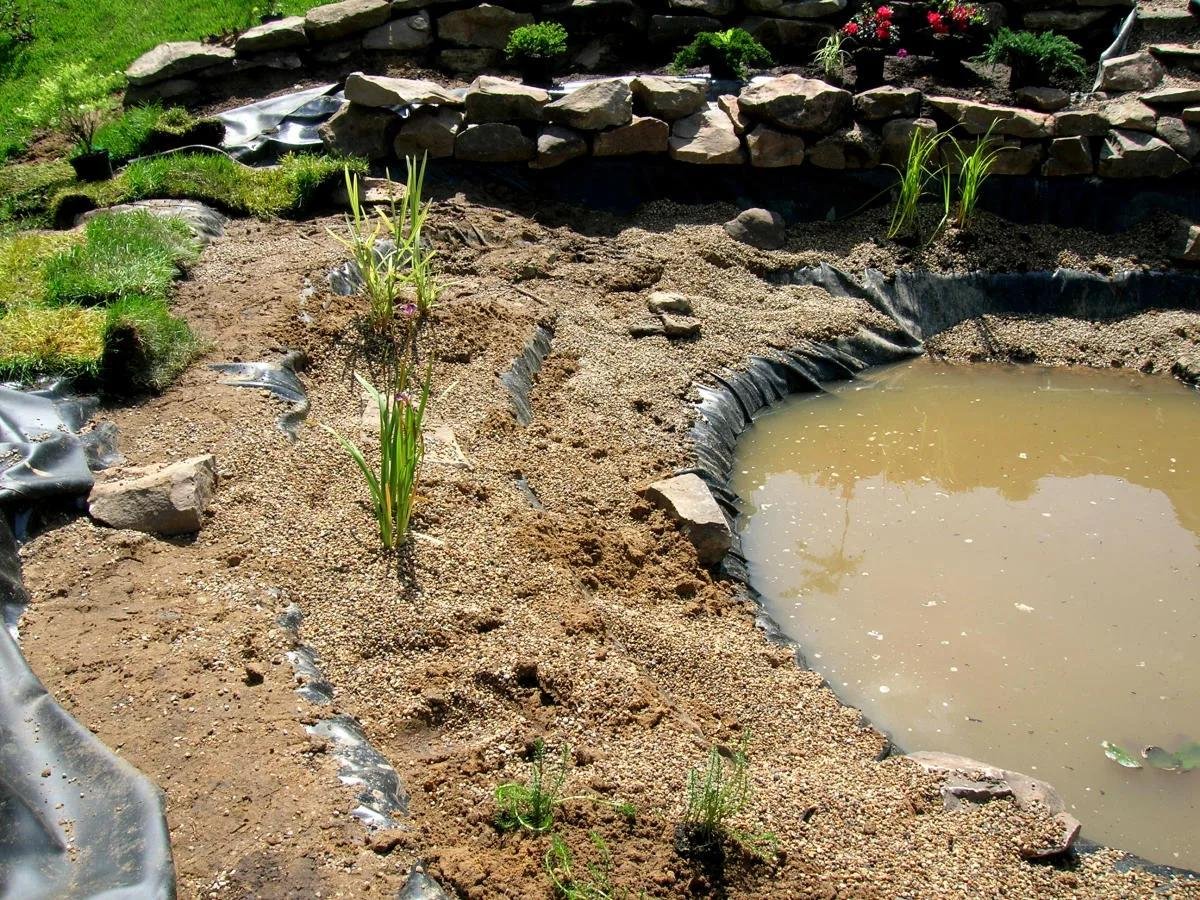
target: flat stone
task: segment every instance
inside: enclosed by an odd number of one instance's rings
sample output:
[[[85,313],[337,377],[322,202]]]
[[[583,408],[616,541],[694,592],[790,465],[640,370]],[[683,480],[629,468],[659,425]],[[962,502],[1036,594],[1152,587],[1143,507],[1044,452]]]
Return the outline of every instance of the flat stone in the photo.
[[[462,106],[463,100],[432,81],[368,75],[356,71],[347,76],[344,89],[345,96],[351,103],[366,107],[382,107],[409,106],[417,104],[455,107]]]
[[[853,99],[855,111],[860,118],[870,121],[875,121],[901,117],[911,118],[919,115],[923,95],[920,91],[912,88],[902,88],[886,85],[856,94]]]
[[[307,46],[309,41],[305,28],[305,20],[303,16],[292,16],[277,21],[266,23],[249,29],[237,37],[235,47],[237,55],[297,48]]]
[[[693,317],[670,314],[663,314],[661,318],[665,335],[669,338],[678,339],[694,339],[700,336],[701,330],[701,322]]]
[[[1046,113],[1052,113],[1066,108],[1070,102],[1070,94],[1066,91],[1058,88],[1048,87],[1021,87],[1015,93],[1016,99],[1023,105],[1031,109]]]
[[[694,296],[675,292],[661,291],[653,291],[647,299],[647,308],[652,313],[660,315],[666,313],[688,316],[693,315],[697,300],[704,299]]]
[[[816,79],[805,78],[797,75],[787,75],[757,84],[742,92],[738,98],[739,106],[748,115],[784,129],[817,134],[829,134],[849,121],[853,105],[852,96],[849,92]]]
[[[882,143],[879,137],[856,122],[852,127],[824,137],[808,150],[808,159],[815,167],[833,170],[862,169],[875,167],[880,164],[882,152]]]
[[[1200,65],[1200,48],[1184,44],[1166,43],[1168,44],[1155,44],[1148,47],[1149,52],[1161,59],[1167,60],[1171,63],[1179,63],[1195,67]]]
[[[413,111],[403,123],[393,143],[393,149],[396,157],[418,156],[426,152],[431,158],[445,158],[453,156],[457,135],[464,125],[464,113],[459,110],[434,107],[422,107]]]
[[[674,49],[689,42],[698,34],[702,32],[720,31],[722,27],[721,21],[710,17],[691,15],[654,15],[650,17],[647,32],[647,39],[651,45],[658,47],[668,46]]]
[[[477,77],[468,88],[464,98],[467,120],[472,123],[512,121],[517,120],[540,121],[544,118],[543,109],[550,100],[550,94],[544,90],[513,81],[485,75]]]
[[[1133,97],[1128,97],[1121,100],[1113,101],[1105,105],[1103,109],[1103,115],[1112,128],[1150,132],[1155,130],[1157,118],[1157,113],[1148,105]]]
[[[203,70],[235,59],[234,49],[189,41],[185,42],[171,42],[160,44],[134,61],[126,70],[126,75],[131,85],[140,86],[152,84]]]
[[[1111,127],[1111,123],[1108,118],[1102,111],[1094,110],[1065,110],[1054,114],[1052,129],[1054,134],[1061,136],[1079,136],[1096,137],[1105,135]]]
[[[780,131],[765,125],[759,125],[745,136],[751,165],[755,167],[769,168],[799,166],[805,161],[805,140],[799,135]]]
[[[476,6],[451,12],[440,17],[437,22],[437,32],[439,39],[464,47],[477,47],[502,50],[506,47],[510,32],[518,27],[534,23],[534,17],[528,13],[515,12],[500,6],[483,3]]]
[[[583,130],[596,130],[628,124],[632,119],[632,92],[629,84],[623,79],[605,79],[588,83],[545,107],[546,117],[552,122]]]
[[[734,11],[736,4],[735,0],[669,0],[670,9],[711,16],[725,16]]]
[[[1141,100],[1145,103],[1152,105],[1184,105],[1200,102],[1200,88],[1186,88],[1172,87],[1150,92],[1142,95]]]
[[[613,129],[596,133],[593,144],[593,155],[597,157],[629,155],[643,153],[663,153],[667,152],[670,127],[665,121],[656,118],[635,116],[630,124]]]
[[[1057,137],[1050,142],[1048,149],[1048,157],[1042,168],[1043,175],[1054,177],[1091,175],[1094,171],[1094,163],[1089,140],[1084,136]]]
[[[394,20],[372,29],[364,35],[363,46],[366,50],[389,51],[409,51],[425,48],[433,43],[433,21],[428,12],[422,10],[414,15]]]
[[[1200,124],[1200,107],[1188,107],[1183,110],[1182,115],[1183,121],[1190,124]]]
[[[345,155],[363,157],[372,160],[384,159],[392,153],[392,139],[401,126],[401,119],[390,110],[346,104],[317,129],[326,148]]]
[[[702,85],[679,78],[670,78],[651,76],[639,76],[632,81],[631,89],[636,102],[649,115],[659,119],[670,121],[694,114],[706,105],[706,93]]]
[[[334,41],[381,25],[390,18],[392,10],[389,0],[343,0],[339,2],[315,7],[309,10],[305,17],[305,28],[310,40],[324,42]]]
[[[656,336],[665,336],[665,328],[661,317],[655,316],[642,319],[628,327],[628,333],[635,338],[642,338]]]
[[[458,133],[455,144],[455,158],[466,161],[494,163],[533,161],[537,152],[535,142],[524,135],[518,126],[505,123],[487,123],[468,126]]]
[[[732,546],[732,534],[725,516],[706,483],[697,475],[690,473],[654,482],[642,489],[641,493],[669,514],[682,528],[695,547],[701,563],[709,566],[717,564]]]
[[[811,63],[812,55],[819,44],[836,32],[832,25],[812,20],[778,18],[774,17],[751,16],[742,21],[741,27],[771,52],[779,62]]]
[[[545,169],[555,167],[568,161],[588,154],[588,144],[586,139],[581,133],[567,127],[558,125],[550,125],[540,132],[536,141],[536,157],[528,164],[535,169]]]
[[[726,113],[733,123],[736,134],[742,136],[751,130],[755,123],[742,110],[736,95],[727,94],[719,96],[716,102],[719,109]]]
[[[937,122],[929,118],[916,118],[914,119],[898,119],[885,122],[882,131],[882,160],[901,168],[905,165],[912,140],[919,133],[931,138],[938,133]]]
[[[991,130],[991,134],[1006,135],[1023,138],[1044,138],[1050,136],[1054,121],[1049,115],[1010,107],[988,104],[948,97],[929,97],[928,101],[931,106],[947,115],[971,134],[980,135]]]
[[[668,143],[670,156],[679,161],[700,164],[742,164],[746,159],[740,140],[728,115],[716,108],[707,108],[673,123]]]
[[[217,483],[216,460],[210,453],[164,466],[130,467],[101,473],[88,498],[89,514],[96,520],[111,527],[165,535],[193,534],[203,526],[205,513],[215,493]]]
[[[783,247],[786,237],[786,224],[780,214],[761,208],[751,208],[744,211],[723,226],[728,235],[738,242],[764,250],[776,250]]]
[[[1100,89],[1106,91],[1146,91],[1158,85],[1165,75],[1165,69],[1155,57],[1145,52],[1138,52],[1104,60],[1101,64]]]
[[[1186,124],[1181,118],[1168,116],[1160,116],[1156,124],[1156,135],[1170,146],[1181,156],[1189,161],[1194,161],[1200,153],[1200,132]]]
[[[816,19],[834,16],[842,12],[847,7],[847,0],[746,0],[746,8],[753,12],[790,19]]]
[[[1140,131],[1114,130],[1107,137],[1101,149],[1098,170],[1101,177],[1128,178],[1169,177],[1190,169],[1190,163],[1178,154],[1164,141],[1152,135]]]
[[[1024,29],[1032,31],[1041,31],[1050,30],[1068,32],[1083,30],[1103,20],[1107,14],[1103,9],[1072,11],[1053,9],[1049,10],[1037,10],[1024,13],[1022,23]]]

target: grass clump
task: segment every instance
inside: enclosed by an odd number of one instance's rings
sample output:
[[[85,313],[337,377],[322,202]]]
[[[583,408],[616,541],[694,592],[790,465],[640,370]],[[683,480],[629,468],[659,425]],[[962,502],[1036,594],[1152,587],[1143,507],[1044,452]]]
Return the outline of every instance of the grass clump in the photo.
[[[751,854],[767,860],[773,857],[777,849],[777,838],[771,833],[756,834],[734,826],[731,820],[747,806],[751,793],[747,752],[748,736],[744,736],[738,748],[724,753],[717,747],[711,748],[705,768],[692,768],[688,774],[686,789],[687,798],[682,827],[688,846],[696,852],[710,852],[729,839]]]
[[[130,295],[119,298],[105,309],[104,352],[101,375],[108,384],[118,386],[123,390],[160,392],[170,385],[202,351],[204,345],[194,334],[185,320],[172,314],[165,298],[142,295]]]
[[[157,102],[127,109],[120,117],[101,126],[96,132],[95,139],[96,146],[109,152],[114,161],[123,162],[143,154],[155,152],[175,146],[198,129],[202,122],[182,107],[164,107]]]
[[[953,217],[953,224],[964,231],[974,217],[981,188],[988,178],[1001,150],[999,147],[993,147],[991,140],[992,127],[988,132],[976,141],[974,146],[969,152],[964,144],[955,139],[951,138],[959,169],[957,209]],[[947,204],[947,218],[949,218],[949,204]]]
[[[850,55],[844,46],[847,36],[839,30],[830,35],[820,43],[812,61],[822,72],[825,78],[837,82],[845,81],[846,67],[850,60]]]
[[[502,831],[523,829],[537,833],[543,833],[550,830],[554,823],[555,809],[562,801],[562,789],[566,780],[569,758],[569,748],[564,744],[560,754],[556,771],[548,774],[546,770],[546,747],[540,739],[535,743],[528,781],[523,783],[513,782],[499,785],[495,791],[496,812],[495,823]]]
[[[75,235],[63,232],[19,232],[0,239],[0,314],[11,308],[22,305],[43,305],[47,294],[43,270],[45,262],[78,240]]]
[[[931,179],[941,173],[942,169],[933,164],[941,139],[939,135],[932,135],[922,131],[914,131],[909,145],[904,170],[896,169],[899,175],[898,194],[887,236],[891,239],[914,237],[917,229],[919,204]]]
[[[556,894],[566,900],[621,900],[630,896],[628,892],[613,886],[611,878],[613,863],[612,856],[604,838],[592,830],[589,835],[597,861],[586,863],[582,871],[577,866],[570,848],[562,837],[556,834],[552,836],[551,845],[544,857],[544,868]]]
[[[49,307],[32,304],[23,304],[8,309],[0,319],[0,379],[28,380],[41,373],[69,376],[98,374],[101,368],[105,347],[107,316],[105,311],[74,306]]]
[[[720,32],[700,32],[691,43],[678,51],[671,65],[673,71],[680,74],[691,68],[708,66],[712,78],[745,80],[750,67],[766,67],[774,64],[771,54],[744,29],[735,28]]]
[[[1017,31],[1005,27],[1000,29],[992,38],[979,60],[991,65],[1003,63],[1012,67],[1010,86],[1014,88],[1030,85],[1037,86],[1073,83],[1087,75],[1087,65],[1081,53],[1081,46],[1063,35],[1050,31],[1041,32]]]

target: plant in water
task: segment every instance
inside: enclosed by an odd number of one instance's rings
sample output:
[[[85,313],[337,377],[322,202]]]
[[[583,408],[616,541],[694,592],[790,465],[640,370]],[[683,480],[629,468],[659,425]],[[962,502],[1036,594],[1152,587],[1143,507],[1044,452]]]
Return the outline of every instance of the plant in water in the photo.
[[[81,155],[93,153],[95,132],[116,107],[117,102],[112,93],[121,86],[122,80],[118,74],[101,74],[91,71],[84,62],[76,62],[61,66],[51,75],[39,82],[25,106],[18,110],[18,116],[31,128],[43,127],[63,130],[76,141]]]
[[[682,828],[690,846],[698,851],[719,846],[726,839],[730,839],[747,851],[764,859],[773,858],[777,848],[777,838],[771,833],[757,834],[735,827],[730,820],[744,809],[750,797],[747,750],[749,737],[747,733],[734,751],[723,753],[716,747],[711,748],[706,766],[702,769],[693,768],[687,775],[687,800]]]
[[[1051,31],[1038,33],[1001,28],[993,37],[979,60],[991,65],[1008,64],[1012,69],[1010,86],[1014,88],[1029,85],[1045,86],[1060,83],[1073,83],[1087,74],[1087,65],[1080,52],[1080,46],[1066,37]]]
[[[1179,751],[1171,752],[1157,746],[1146,746],[1140,752],[1141,759],[1152,768],[1176,772],[1188,772],[1200,769],[1200,742],[1193,741],[1183,746]],[[1143,763],[1134,757],[1132,753],[1113,743],[1105,740],[1102,745],[1106,757],[1126,768],[1135,769],[1143,769]]]
[[[556,834],[552,836],[551,845],[544,858],[544,868],[557,895],[567,900],[618,900],[629,896],[628,892],[613,886],[611,879],[613,864],[611,852],[603,838],[594,830],[588,833],[598,860],[586,863],[582,872],[577,867],[570,849],[563,838]]]
[[[898,195],[887,235],[888,239],[915,236],[919,203],[931,178],[935,177],[942,169],[932,166],[941,137],[921,131],[915,131],[910,141],[904,170],[896,169],[900,177]]]
[[[846,36],[842,31],[836,31],[821,42],[813,58],[814,65],[818,66],[826,78],[839,81],[844,80],[846,67],[850,58],[849,54],[844,47]]]
[[[680,74],[693,67],[708,66],[713,78],[745,80],[749,67],[766,67],[775,64],[771,54],[744,29],[734,28],[721,32],[702,32],[696,35],[692,42],[678,51],[671,65],[673,71]]]

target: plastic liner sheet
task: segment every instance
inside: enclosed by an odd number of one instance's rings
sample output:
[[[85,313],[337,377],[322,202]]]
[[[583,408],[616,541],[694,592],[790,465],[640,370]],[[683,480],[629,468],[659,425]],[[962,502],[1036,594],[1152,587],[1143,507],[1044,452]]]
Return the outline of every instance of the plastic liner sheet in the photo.
[[[0,898],[7,900],[50,900],[54,898],[103,898],[107,900],[139,900],[175,897],[174,871],[162,797],[149,781],[117,756],[59,707],[28,667],[9,629],[0,629]],[[6,619],[25,603],[15,539],[5,519],[0,515],[0,604]]]
[[[300,426],[307,417],[310,407],[310,403],[305,386],[294,371],[302,358],[297,351],[288,352],[279,362],[213,363],[210,368],[227,376],[221,381],[223,385],[264,390],[283,401],[292,405],[291,409],[281,414],[277,421],[277,428],[293,440],[298,439]]]
[[[530,395],[538,373],[550,352],[555,329],[550,325],[543,324],[538,327],[520,355],[514,361],[509,370],[501,374],[500,382],[509,394],[515,418],[520,425],[526,426],[532,423],[534,415]]]
[[[339,110],[346,100],[339,93],[335,94],[337,84],[327,84],[310,89],[260,101],[221,113],[216,118],[225,125],[226,131],[222,146],[236,159],[244,161],[260,157],[267,157],[284,152],[320,147],[319,126]]]

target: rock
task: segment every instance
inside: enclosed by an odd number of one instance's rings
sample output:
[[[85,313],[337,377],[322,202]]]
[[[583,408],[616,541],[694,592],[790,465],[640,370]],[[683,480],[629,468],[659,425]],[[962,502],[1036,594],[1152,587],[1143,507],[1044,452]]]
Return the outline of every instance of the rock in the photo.
[[[439,39],[464,47],[478,47],[502,50],[506,47],[510,32],[517,27],[534,23],[534,17],[528,13],[515,12],[486,2],[478,5],[445,14],[438,19],[437,30]]]
[[[305,28],[305,19],[301,16],[292,16],[277,21],[266,23],[252,28],[239,35],[235,43],[235,48],[238,55],[295,48],[307,46],[308,38]]]
[[[635,116],[630,124],[596,133],[593,145],[593,155],[597,157],[627,155],[642,153],[663,153],[667,151],[670,128],[666,122],[656,118]]]
[[[764,250],[777,250],[783,246],[786,238],[786,226],[782,217],[777,213],[761,208],[752,208],[744,211],[723,226],[728,235],[738,242]]]
[[[464,100],[467,120],[473,123],[511,121],[515,120],[540,121],[544,118],[543,107],[550,101],[550,94],[544,90],[512,81],[485,75],[475,79],[467,90]]]
[[[719,109],[708,108],[673,123],[668,144],[671,158],[684,162],[699,164],[739,164],[745,162],[745,155],[739,138],[729,117]]]
[[[1173,375],[1186,383],[1194,385],[1200,385],[1200,354],[1195,352],[1178,358],[1171,369]],[[1185,262],[1200,262],[1200,257],[1180,259]],[[1194,225],[1192,230],[1196,230]]]
[[[1048,158],[1042,168],[1043,175],[1052,177],[1090,175],[1094,173],[1094,163],[1088,138],[1081,136],[1055,138],[1049,143]]]
[[[1165,142],[1156,137],[1142,132],[1115,130],[1110,133],[1101,149],[1098,170],[1101,177],[1122,178],[1169,177],[1190,169],[1188,161],[1181,157]]]
[[[751,166],[767,168],[798,166],[803,163],[805,156],[805,142],[801,136],[776,130],[765,125],[759,125],[746,136]]]
[[[1190,124],[1200,124],[1200,107],[1188,107],[1183,110],[1181,115],[1184,122]]]
[[[647,30],[647,39],[651,45],[660,47],[665,46],[676,48],[691,41],[696,34],[707,31],[720,31],[722,26],[719,19],[701,16],[671,15],[652,15]]]
[[[694,339],[700,336],[701,330],[701,324],[699,320],[688,316],[682,316],[664,313],[661,317],[665,335],[669,338],[678,339]]]
[[[1161,82],[1165,74],[1165,69],[1151,54],[1144,52],[1137,52],[1101,61],[1100,89],[1106,91],[1147,91]]]
[[[1104,10],[1094,10],[1072,11],[1051,9],[1025,12],[1022,17],[1022,28],[1031,31],[1044,31],[1049,30],[1063,32],[1081,31],[1105,19],[1106,14]]]
[[[836,32],[833,26],[808,20],[803,20],[752,16],[744,19],[740,26],[767,48],[779,62],[797,62],[805,64],[811,63],[812,55],[818,45]]]
[[[1177,260],[1192,263],[1200,263],[1200,225],[1190,224],[1182,231],[1179,243],[1182,249],[1174,255]],[[1197,360],[1200,361],[1200,351],[1198,351]],[[1200,375],[1200,367],[1195,370]],[[1198,380],[1193,377],[1193,381]]]
[[[742,112],[737,96],[728,94],[719,96],[717,100],[717,107],[727,114],[733,123],[735,132],[739,136],[743,136],[754,127],[754,122]]]
[[[422,10],[415,15],[390,21],[367,32],[363,39],[363,47],[368,50],[391,51],[409,51],[424,48],[433,43],[433,22],[428,12]]]
[[[671,121],[693,114],[706,106],[706,95],[702,85],[679,78],[669,78],[650,76],[639,76],[632,81],[631,89],[635,100],[647,114],[656,118]]]
[[[1182,119],[1169,116],[1160,116],[1156,124],[1156,134],[1182,157],[1190,162],[1195,160],[1200,153],[1200,133],[1194,128],[1188,126]]]
[[[1145,103],[1152,105],[1182,105],[1200,102],[1200,88],[1182,87],[1172,87],[1150,92],[1142,95],[1141,100]]]
[[[377,160],[388,157],[392,150],[392,139],[401,126],[401,119],[389,110],[346,104],[317,129],[326,148],[343,154]]]
[[[735,0],[669,0],[670,9],[678,10],[711,16],[724,16],[732,13],[736,5]]]
[[[495,67],[501,59],[501,52],[495,49],[473,48],[448,48],[441,51],[438,56],[439,65],[444,69],[454,72],[473,76],[481,71]]]
[[[234,59],[236,53],[230,48],[203,44],[198,42],[170,42],[160,44],[134,61],[126,70],[126,77],[131,85],[142,86],[164,81],[181,75],[200,71]]]
[[[244,665],[243,683],[249,686],[254,686],[261,685],[265,679],[265,673],[261,665],[251,662]]]
[[[927,137],[933,137],[937,132],[937,124],[931,118],[918,118],[914,119],[897,119],[886,122],[882,130],[883,147],[881,159],[895,166],[903,168],[906,162],[911,143],[917,133],[923,134]]]
[[[528,161],[536,157],[536,146],[516,125],[502,123],[489,123],[477,125],[470,125],[458,133],[455,144],[455,158],[466,161],[495,163]]]
[[[628,331],[631,337],[638,338],[642,338],[656,336],[665,336],[665,329],[661,317],[657,317],[648,318],[641,320],[629,326]]]
[[[1070,110],[1060,112],[1054,115],[1052,129],[1054,134],[1062,137],[1075,136],[1096,137],[1105,135],[1111,126],[1107,117],[1100,111],[1088,110]]]
[[[812,19],[833,16],[843,11],[847,5],[847,0],[746,0],[746,8],[754,12],[791,19]]]
[[[324,42],[334,41],[375,27],[387,21],[391,15],[391,4],[386,0],[343,0],[339,2],[313,7],[305,15],[305,28],[310,40]]]
[[[725,516],[705,482],[697,475],[690,473],[658,481],[642,489],[641,493],[669,514],[679,523],[695,547],[701,563],[710,566],[719,563],[732,545],[732,534]]]
[[[574,36],[586,36],[632,34],[644,32],[646,20],[644,12],[635,0],[563,0],[563,2],[550,3],[542,7],[543,17],[557,20]]]
[[[1169,43],[1165,44],[1154,44],[1149,46],[1149,52],[1158,58],[1167,60],[1169,64],[1182,64],[1195,68],[1200,66],[1200,49],[1186,44]]]
[[[111,527],[165,535],[189,534],[198,531],[204,522],[204,515],[214,495],[217,483],[216,461],[210,453],[164,466],[130,467],[101,473],[88,498],[89,514],[96,520]]]
[[[456,138],[464,123],[463,111],[433,107],[422,107],[415,110],[403,122],[393,144],[393,149],[397,157],[418,156],[425,152],[432,158],[445,158],[453,156]]]
[[[971,134],[981,135],[990,131],[995,135],[1006,135],[1028,139],[1049,137],[1054,122],[1050,116],[1035,112],[948,97],[929,97],[928,101],[931,106],[947,115]]]
[[[409,106],[416,104],[457,107],[462,105],[462,99],[431,81],[368,75],[356,71],[347,76],[344,89],[345,96],[351,103],[366,107],[378,107]]]
[[[629,84],[623,79],[605,79],[588,83],[545,107],[546,117],[552,122],[584,130],[596,130],[628,124],[632,119],[632,92]]]
[[[852,96],[848,91],[834,87],[822,81],[794,75],[787,75],[757,84],[742,92],[738,99],[739,106],[749,116],[785,129],[816,134],[828,134],[839,128],[849,120],[853,105]]]
[[[824,169],[839,170],[872,168],[879,165],[882,153],[882,146],[880,138],[856,122],[852,127],[821,139],[809,149],[808,158],[813,165]]]
[[[885,85],[855,95],[853,99],[854,107],[859,117],[869,121],[875,121],[900,117],[911,118],[919,115],[923,95],[919,90],[908,88],[901,88]]]
[[[624,56],[620,40],[614,36],[602,36],[589,41],[572,59],[572,64],[582,72],[593,72],[611,70],[620,67]]]
[[[1150,106],[1133,97],[1106,104],[1103,109],[1104,116],[1112,128],[1150,132],[1154,132],[1156,126],[1157,114]]]
[[[701,299],[675,292],[653,291],[647,299],[647,306],[650,312],[660,315],[666,313],[688,316],[694,315],[695,300]]]
[[[1015,92],[1016,100],[1027,107],[1042,112],[1049,113],[1056,112],[1068,106],[1070,102],[1070,96],[1067,91],[1051,87],[1022,87]]]
[[[536,158],[530,162],[530,168],[541,169],[553,168],[571,159],[588,155],[588,143],[580,133],[564,126],[550,125],[539,133],[536,143]]]

